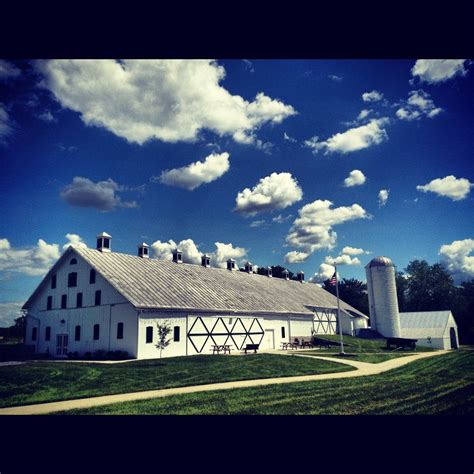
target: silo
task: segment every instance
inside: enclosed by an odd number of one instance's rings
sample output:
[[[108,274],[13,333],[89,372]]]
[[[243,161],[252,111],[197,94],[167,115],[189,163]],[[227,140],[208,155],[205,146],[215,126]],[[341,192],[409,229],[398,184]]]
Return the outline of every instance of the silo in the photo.
[[[385,337],[401,337],[400,321],[397,296],[395,274],[395,267],[392,261],[386,257],[379,256],[371,260],[366,267],[366,270],[371,328],[380,334]]]

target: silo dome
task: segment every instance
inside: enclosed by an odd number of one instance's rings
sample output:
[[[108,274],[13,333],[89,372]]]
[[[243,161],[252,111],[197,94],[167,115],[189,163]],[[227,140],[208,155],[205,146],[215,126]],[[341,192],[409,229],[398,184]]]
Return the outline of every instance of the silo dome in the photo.
[[[371,328],[380,334],[385,337],[401,337],[400,321],[396,287],[395,266],[390,258],[379,256],[371,260],[366,267],[367,283],[369,303],[370,320]]]
[[[366,267],[374,267],[381,266],[383,267],[394,266],[394,265],[391,259],[387,257],[382,256],[378,256],[378,257],[373,258]]]

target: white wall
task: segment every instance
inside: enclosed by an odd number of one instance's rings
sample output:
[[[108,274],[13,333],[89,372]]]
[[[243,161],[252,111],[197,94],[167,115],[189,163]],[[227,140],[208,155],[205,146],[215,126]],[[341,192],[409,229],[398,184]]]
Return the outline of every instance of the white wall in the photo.
[[[137,314],[132,305],[109,284],[100,274],[96,272],[96,284],[89,284],[89,272],[91,268],[80,256],[72,255],[56,270],[57,289],[51,289],[51,282],[47,281],[45,286],[32,303],[28,313],[26,336],[26,345],[36,345],[37,352],[48,352],[56,356],[56,335],[61,334],[68,334],[68,352],[78,352],[81,356],[86,352],[93,352],[97,350],[123,350],[128,352],[131,357],[136,357],[137,325]],[[69,272],[77,272],[77,287],[67,288],[68,276]],[[117,322],[124,322],[124,340],[117,340]],[[100,324],[99,340],[93,340],[93,324]],[[76,308],[76,296],[79,291],[83,293],[82,308]],[[101,305],[95,306],[95,294],[96,290],[101,290]],[[32,329],[35,325],[39,329],[36,343],[31,339]],[[81,326],[81,336],[80,341],[75,341],[75,326]],[[67,309],[61,309],[61,298],[63,294],[67,294]],[[45,341],[45,331],[47,326],[51,327],[51,336],[50,341]],[[53,298],[52,310],[47,310],[47,298],[50,294]],[[76,258],[78,264],[70,265],[71,258]]]

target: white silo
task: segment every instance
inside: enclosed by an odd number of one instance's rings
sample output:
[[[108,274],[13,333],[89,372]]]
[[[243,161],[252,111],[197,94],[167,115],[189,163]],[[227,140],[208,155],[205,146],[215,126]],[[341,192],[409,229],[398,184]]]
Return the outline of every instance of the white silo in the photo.
[[[396,287],[395,271],[395,267],[392,261],[386,257],[379,256],[372,259],[366,267],[367,285],[368,289],[369,305],[371,328],[380,334],[385,337],[401,337],[400,321]]]

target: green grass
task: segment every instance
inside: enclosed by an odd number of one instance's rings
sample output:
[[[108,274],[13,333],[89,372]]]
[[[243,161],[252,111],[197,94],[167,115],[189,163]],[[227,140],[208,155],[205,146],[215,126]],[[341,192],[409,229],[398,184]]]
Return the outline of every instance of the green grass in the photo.
[[[352,370],[351,367],[328,361],[308,358],[300,358],[269,354],[248,355],[244,356],[194,356],[130,362],[119,364],[105,364],[62,362],[38,362],[15,366],[0,367],[0,407],[13,406],[129,392],[239,380],[327,373]]]
[[[432,357],[411,363],[403,367],[378,375],[350,379],[310,382],[182,395],[136,402],[130,402],[87,409],[65,412],[70,414],[267,414],[295,415],[300,414],[431,414],[474,415],[474,351],[465,350]]]
[[[315,355],[323,357],[339,357],[342,359],[346,359],[370,363],[379,363],[396,358],[412,355],[414,353],[403,353],[399,352],[393,353],[350,353],[346,352],[345,356],[338,356],[337,353],[325,353],[322,351],[306,351],[300,353],[302,354]]]
[[[344,344],[349,344],[344,346],[346,352],[356,353],[379,352],[389,354],[395,354],[399,351],[393,352],[393,349],[389,351],[386,348],[386,339],[365,339],[344,335],[343,340]],[[339,343],[339,335],[320,335],[321,338],[333,341]],[[336,346],[332,346],[328,349],[321,349],[321,352],[339,352],[340,350],[339,344]],[[409,351],[413,353],[433,351],[432,348],[417,346],[416,351]]]

